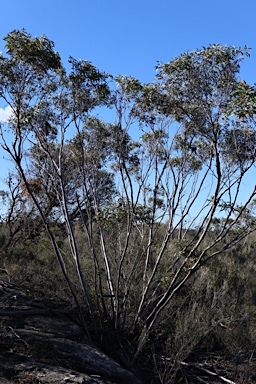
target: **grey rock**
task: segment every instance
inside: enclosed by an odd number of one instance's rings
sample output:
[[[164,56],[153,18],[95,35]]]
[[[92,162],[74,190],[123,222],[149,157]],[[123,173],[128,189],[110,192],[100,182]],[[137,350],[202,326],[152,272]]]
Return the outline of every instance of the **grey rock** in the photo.
[[[14,288],[5,286],[0,289],[0,384],[14,383],[25,384],[67,383],[122,384],[141,384],[140,380],[131,372],[125,369],[112,359],[104,354],[90,342],[78,324],[63,315],[62,311],[52,310],[31,299]]]

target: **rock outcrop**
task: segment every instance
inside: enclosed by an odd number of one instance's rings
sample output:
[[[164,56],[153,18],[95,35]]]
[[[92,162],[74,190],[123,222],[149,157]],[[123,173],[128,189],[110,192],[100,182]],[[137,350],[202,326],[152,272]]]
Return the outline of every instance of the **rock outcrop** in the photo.
[[[0,380],[1,384],[13,383],[26,384],[66,383],[121,384],[141,384],[140,380],[131,372],[125,369],[94,346],[92,344],[78,325],[67,317],[59,310],[47,308],[10,285],[0,282]]]

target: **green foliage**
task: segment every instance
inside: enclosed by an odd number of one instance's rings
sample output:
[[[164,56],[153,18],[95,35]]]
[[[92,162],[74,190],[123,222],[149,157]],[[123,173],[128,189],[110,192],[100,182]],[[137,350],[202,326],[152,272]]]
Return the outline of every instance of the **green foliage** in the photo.
[[[243,120],[247,120],[249,118],[253,118],[256,112],[256,92],[255,85],[250,85],[245,82],[246,81],[242,81],[238,83],[236,88],[233,93],[234,99],[233,103],[229,112],[229,113],[237,115]]]
[[[127,222],[128,215],[132,216],[132,220],[134,225],[138,225],[144,223],[149,223],[151,219],[152,212],[148,206],[138,205],[134,208],[131,205],[128,207],[126,202],[122,199],[118,199],[118,200],[107,205],[105,210],[100,214],[102,215],[101,219],[105,222],[107,226],[111,224],[119,224]],[[160,206],[160,201],[159,204]]]
[[[20,30],[14,30],[7,35],[4,39],[6,42],[6,52],[13,60],[23,62],[29,65],[37,71],[41,71],[45,72],[49,70],[57,70],[61,68],[61,63],[59,54],[53,51],[54,47],[54,43],[45,36],[32,38],[31,34],[27,33],[25,29]]]

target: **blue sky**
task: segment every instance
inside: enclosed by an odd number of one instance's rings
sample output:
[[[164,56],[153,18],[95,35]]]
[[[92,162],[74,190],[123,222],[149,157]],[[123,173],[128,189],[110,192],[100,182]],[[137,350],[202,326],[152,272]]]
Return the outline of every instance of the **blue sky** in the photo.
[[[231,45],[247,45],[253,49],[251,59],[243,66],[243,75],[250,81],[254,81],[256,54],[256,0],[192,0],[173,1],[169,0],[71,0],[32,0],[10,0],[1,2],[0,45],[0,51],[4,46],[3,37],[12,30],[24,28],[33,35],[39,36],[44,33],[56,43],[56,48],[60,53],[65,64],[69,54],[78,59],[85,59],[90,61],[99,68],[115,75],[120,74],[132,75],[143,81],[151,81],[155,73],[154,67],[157,60],[165,62],[185,51],[192,50],[214,43],[219,43]]]
[[[256,82],[256,0],[174,0],[80,0],[10,0],[1,2],[0,43],[0,50],[4,50],[4,43],[1,39],[11,30],[24,28],[34,36],[45,34],[56,43],[56,48],[59,52],[65,65],[70,54],[77,59],[85,59],[90,61],[99,68],[114,75],[122,74],[134,76],[144,82],[149,82],[153,80],[157,61],[166,62],[185,51],[193,50],[214,43],[239,46],[246,45],[252,49],[251,58],[246,60],[242,67],[242,76],[249,82]],[[0,178],[4,167],[3,161],[0,165]]]

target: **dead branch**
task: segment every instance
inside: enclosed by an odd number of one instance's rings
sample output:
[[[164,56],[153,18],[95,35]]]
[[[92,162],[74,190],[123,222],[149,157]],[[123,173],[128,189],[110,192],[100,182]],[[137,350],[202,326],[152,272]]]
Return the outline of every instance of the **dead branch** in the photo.
[[[219,379],[225,382],[225,383],[232,384],[236,384],[236,383],[222,376],[203,367],[202,364],[193,364],[184,362],[180,362],[180,366],[181,365],[189,367],[195,368],[204,372],[211,376],[214,376]]]

